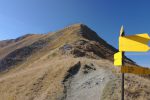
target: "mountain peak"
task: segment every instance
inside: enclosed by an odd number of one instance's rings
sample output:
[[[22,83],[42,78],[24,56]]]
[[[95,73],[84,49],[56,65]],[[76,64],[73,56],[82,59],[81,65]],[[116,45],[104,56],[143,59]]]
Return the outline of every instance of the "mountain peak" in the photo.
[[[76,23],[78,24],[74,24],[67,27],[68,28],[73,28],[79,30],[77,29],[82,29],[83,32],[83,29],[90,30],[91,30],[88,26],[82,23]]]
[[[85,24],[81,23],[75,23],[77,24],[73,24],[67,27],[80,27],[87,26]]]
[[[60,31],[63,32],[61,33],[66,32],[68,34],[69,33],[76,34],[83,37],[84,38],[90,40],[97,41],[102,40],[102,42],[104,42],[97,34],[96,32],[91,29],[86,25],[81,23],[77,24],[74,24],[67,27]]]

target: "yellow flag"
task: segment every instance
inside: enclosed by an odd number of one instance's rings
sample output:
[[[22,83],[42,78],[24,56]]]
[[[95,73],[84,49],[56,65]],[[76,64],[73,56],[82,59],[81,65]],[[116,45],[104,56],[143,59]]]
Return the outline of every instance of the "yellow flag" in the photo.
[[[142,33],[144,34],[139,34],[128,36],[120,36],[119,39],[119,51],[123,51],[138,52],[145,52],[149,50],[150,49],[148,45],[148,43],[150,39],[149,35],[146,33]]]

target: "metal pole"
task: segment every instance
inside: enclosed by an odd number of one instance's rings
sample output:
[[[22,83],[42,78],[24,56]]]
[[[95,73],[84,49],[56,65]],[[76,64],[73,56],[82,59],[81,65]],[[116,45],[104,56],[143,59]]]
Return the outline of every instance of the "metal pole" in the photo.
[[[124,100],[124,78],[125,74],[123,73],[122,73],[122,77],[121,82],[122,80],[121,85],[121,100]],[[122,25],[120,32],[120,36],[125,36],[125,33]],[[120,67],[124,67],[124,60],[125,56],[124,58],[124,52],[122,52],[122,66]]]
[[[122,83],[121,90],[122,88],[121,93],[121,100],[124,100],[124,73],[122,73]]]

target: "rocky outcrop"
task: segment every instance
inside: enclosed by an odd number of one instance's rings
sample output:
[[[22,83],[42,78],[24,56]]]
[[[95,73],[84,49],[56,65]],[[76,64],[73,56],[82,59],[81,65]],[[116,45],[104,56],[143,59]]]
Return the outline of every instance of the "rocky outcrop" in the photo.
[[[102,44],[104,43],[100,44],[102,43],[96,41],[82,40],[77,40],[79,41],[75,41],[75,42],[70,44],[66,44],[58,49],[60,50],[61,54],[65,54],[69,55],[70,54],[74,56],[75,57],[86,57],[96,59],[107,59],[111,61],[113,61],[114,58],[113,57],[114,53],[116,53],[116,51],[114,51],[111,49],[107,47],[107,45]],[[130,64],[135,64],[134,62],[126,57],[125,59],[125,63]]]

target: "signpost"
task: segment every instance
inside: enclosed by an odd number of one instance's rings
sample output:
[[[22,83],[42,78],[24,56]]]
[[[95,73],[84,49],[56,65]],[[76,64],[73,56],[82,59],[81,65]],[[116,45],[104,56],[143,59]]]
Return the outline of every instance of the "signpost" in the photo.
[[[149,39],[150,39],[148,34],[146,33],[142,33],[144,34],[139,34],[128,36],[123,36],[125,37],[121,36],[119,38],[119,51],[133,52],[137,51],[135,52],[146,52],[150,49],[148,45]]]
[[[148,43],[150,39],[149,35],[146,33],[141,34],[137,34],[129,36],[125,36],[125,33],[122,25],[120,32],[119,41],[119,52],[115,53],[114,56],[114,65],[117,66],[121,67],[122,78],[122,82],[121,89],[122,90],[121,95],[121,100],[124,100],[124,73],[142,74],[150,74],[150,69],[146,68],[144,68],[136,66],[125,66],[124,63],[124,52],[146,52],[150,50],[150,46],[149,48]]]
[[[121,72],[123,73],[127,73],[140,74],[150,74],[150,69],[148,68],[144,68],[136,66],[127,66],[125,67],[121,67]]]

